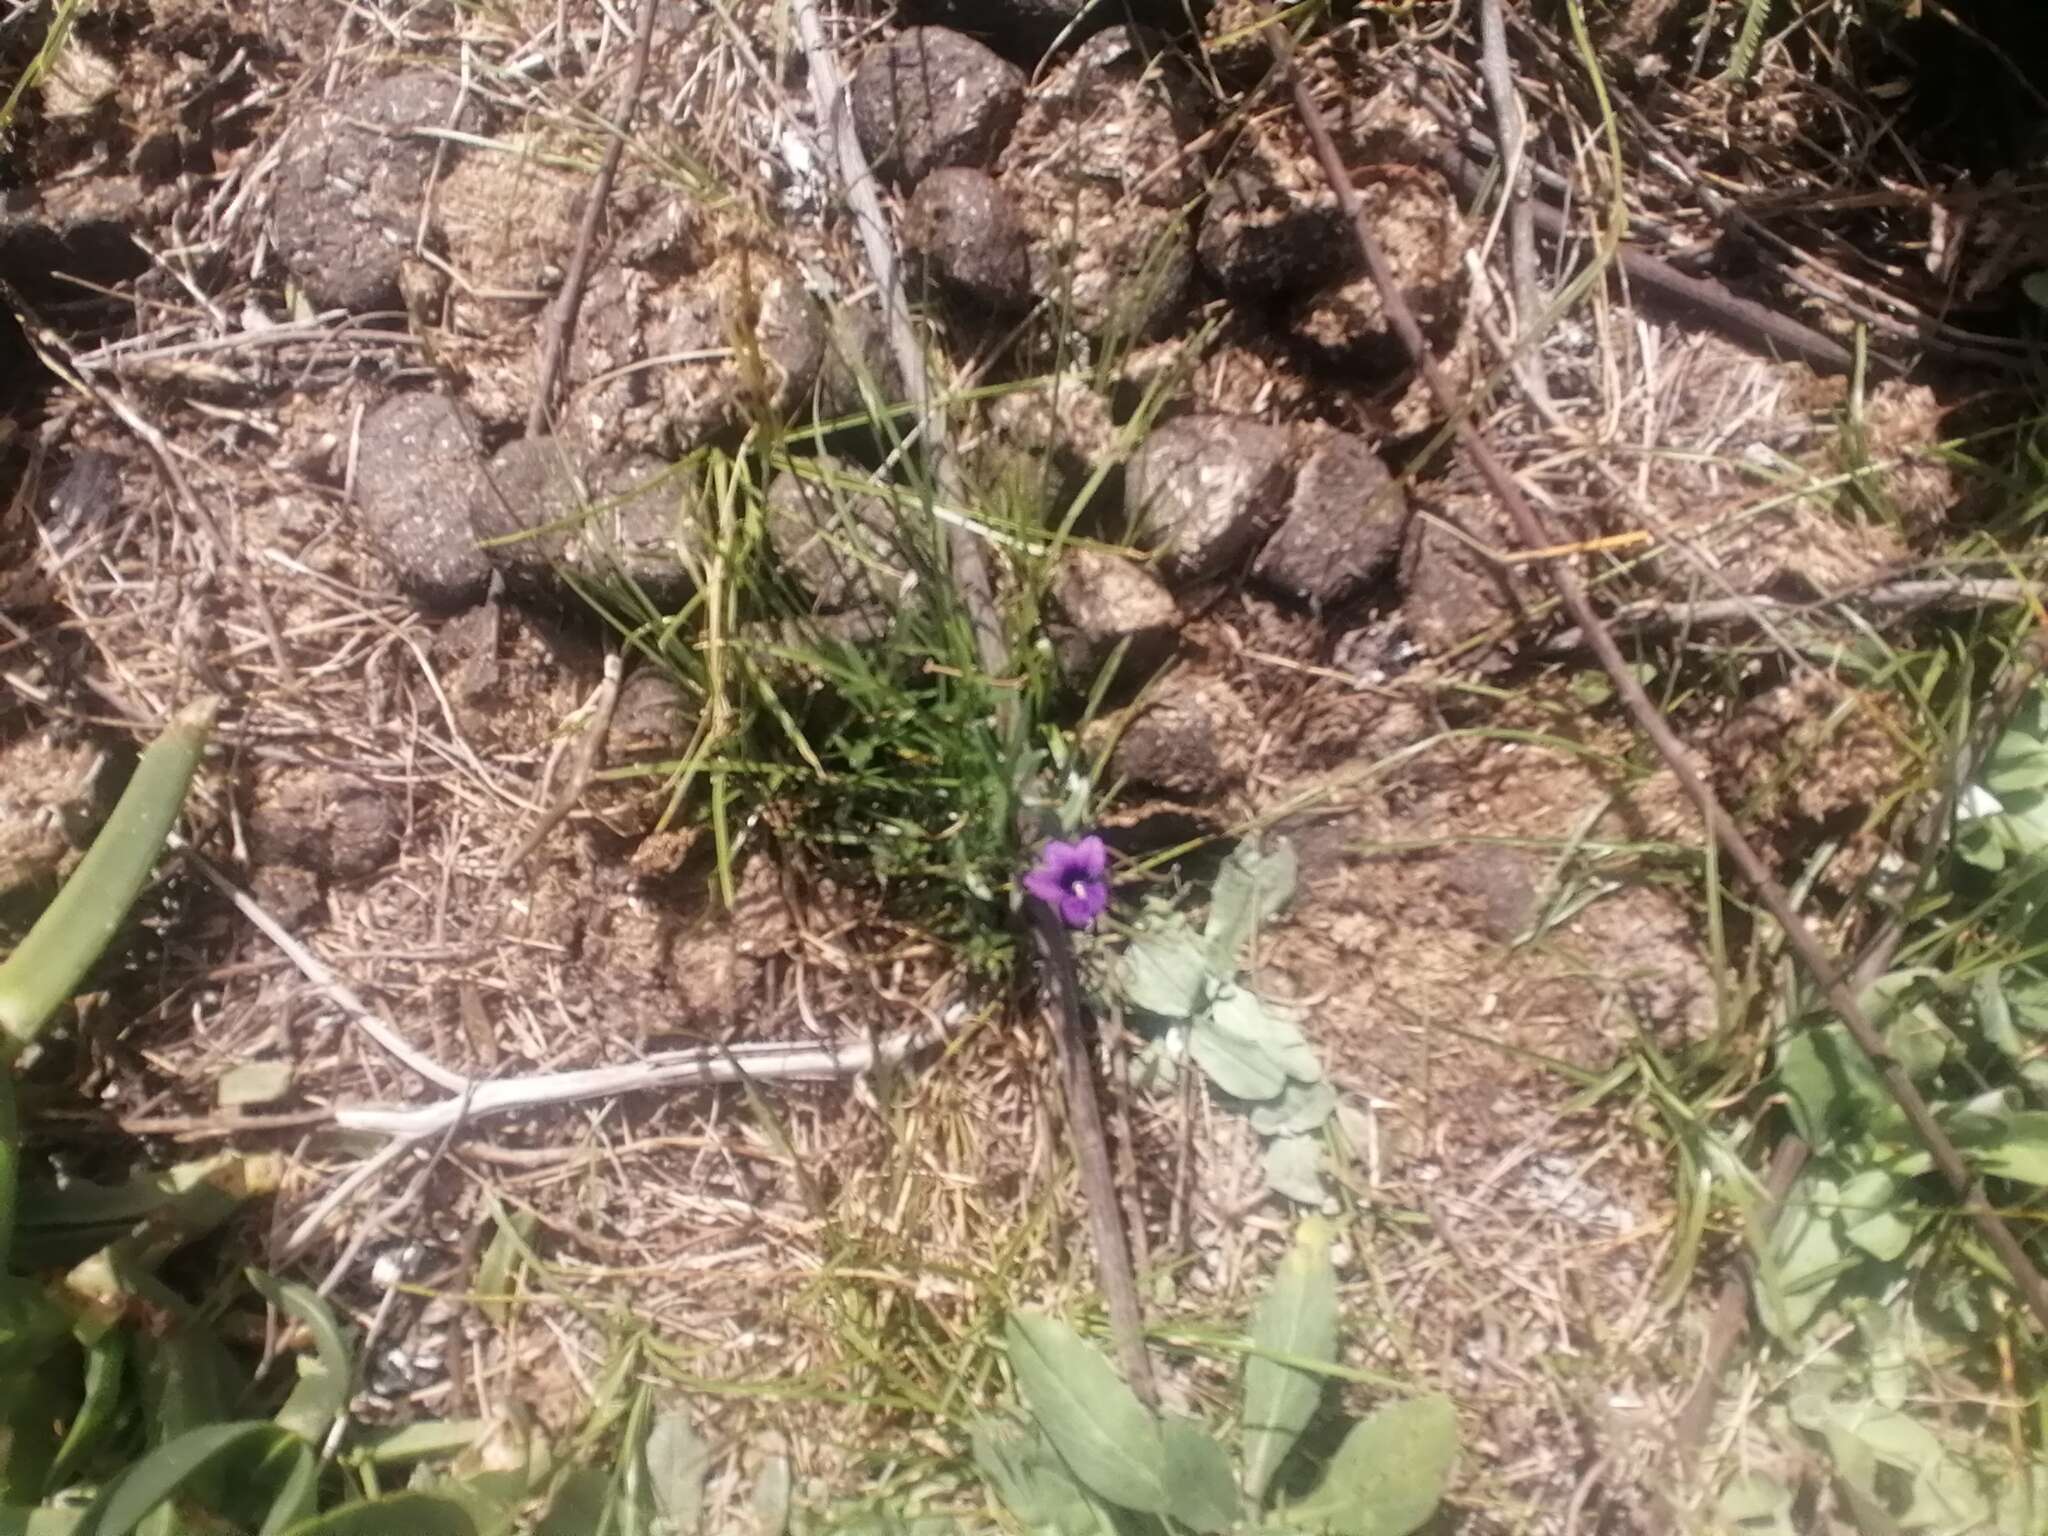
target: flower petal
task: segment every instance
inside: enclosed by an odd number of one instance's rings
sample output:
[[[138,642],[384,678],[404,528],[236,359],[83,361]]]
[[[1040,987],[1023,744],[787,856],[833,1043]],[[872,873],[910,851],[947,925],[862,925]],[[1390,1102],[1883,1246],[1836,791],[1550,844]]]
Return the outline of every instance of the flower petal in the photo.
[[[1070,928],[1083,929],[1089,927],[1100,909],[1096,904],[1093,890],[1079,894],[1067,893],[1059,903],[1060,914],[1064,923]]]
[[[1092,881],[1100,881],[1106,877],[1108,865],[1108,852],[1102,837],[1090,834],[1073,847],[1074,854],[1085,877]]]
[[[1068,887],[1051,871],[1042,867],[1028,872],[1021,881],[1025,890],[1038,899],[1060,909],[1069,896]]]

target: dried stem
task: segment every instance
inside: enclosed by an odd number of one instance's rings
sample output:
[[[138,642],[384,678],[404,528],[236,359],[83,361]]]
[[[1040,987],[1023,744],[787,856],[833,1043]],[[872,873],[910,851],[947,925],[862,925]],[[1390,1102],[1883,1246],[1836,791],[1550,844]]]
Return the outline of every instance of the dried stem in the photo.
[[[528,438],[542,434],[550,416],[554,391],[568,354],[597,242],[597,232],[607,205],[647,70],[658,0],[642,0],[633,49],[625,81],[609,127],[610,138],[584,210],[569,268],[547,319],[526,428]]]
[[[2048,1284],[2005,1220],[1991,1207],[1981,1185],[1909,1076],[1888,1051],[1855,994],[1847,969],[1807,926],[1786,891],[1695,770],[1684,746],[1641,685],[1571,565],[1559,560],[1546,565],[1559,599],[1607,673],[1629,712],[1701,815],[1707,829],[1777,923],[1790,947],[1862,1051],[1870,1058],[1911,1127],[1954,1192],[1966,1217],[1999,1259],[2037,1322],[2048,1331]],[[1274,25],[1268,35],[1320,165],[1350,222],[1389,319],[1428,387],[1451,421],[1459,443],[1510,519],[1518,538],[1531,549],[1555,544],[1508,469],[1472,424],[1463,403],[1434,358],[1373,231],[1371,223],[1318,107],[1294,65],[1292,36],[1283,25]]]

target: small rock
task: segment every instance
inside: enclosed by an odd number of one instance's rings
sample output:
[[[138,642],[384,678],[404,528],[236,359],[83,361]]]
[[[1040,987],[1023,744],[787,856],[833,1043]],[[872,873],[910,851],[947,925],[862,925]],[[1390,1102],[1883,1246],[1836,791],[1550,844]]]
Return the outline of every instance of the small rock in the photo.
[[[1497,549],[1513,546],[1488,506],[1462,498],[1437,509],[1438,518],[1413,520],[1399,566],[1403,613],[1413,639],[1431,654],[1442,655],[1519,616],[1522,605],[1508,568],[1484,554],[1472,541]],[[1465,538],[1451,532],[1446,522],[1463,529]]]
[[[629,450],[677,457],[763,413],[788,417],[808,398],[825,359],[829,339],[824,317],[795,268],[773,256],[735,248],[699,272],[677,282],[654,268],[607,266],[596,273],[583,306],[567,369],[573,392],[563,414],[564,434],[594,450]]]
[[[1021,496],[1056,521],[1064,517],[1070,498],[1080,493],[1099,466],[1115,454],[1119,438],[1109,397],[1097,391],[1086,373],[1077,370],[1056,374],[1033,385],[1006,390],[987,405],[994,434],[992,463]]]
[[[877,404],[885,407],[903,400],[906,389],[879,315],[868,303],[834,308],[829,316],[827,353],[817,385],[817,413],[823,420],[869,416],[870,407],[863,389],[873,392]]]
[[[1197,160],[1185,147],[1196,131],[1178,78],[1126,27],[1115,27],[1089,38],[1033,90],[996,168],[1027,233],[1033,289],[1077,329],[1088,335],[1142,338],[1170,324],[1182,306],[1194,262],[1184,210],[1202,188]]]
[[[1466,910],[1473,929],[1498,943],[1511,943],[1522,934],[1537,915],[1537,867],[1525,851],[1500,845],[1476,844],[1455,850],[1443,862],[1440,875],[1447,890]]]
[[[1124,731],[1109,759],[1111,774],[1183,801],[1199,803],[1218,798],[1243,780],[1246,754],[1255,731],[1255,720],[1247,706],[1219,679],[1199,676],[1169,688]]]
[[[1275,528],[1286,510],[1293,447],[1289,432],[1245,417],[1198,415],[1178,418],[1154,429],[1128,465],[1124,504],[1133,532],[1161,546],[1160,572],[1171,585],[1220,574],[1244,556]]]
[[[85,291],[79,282],[110,288],[137,276],[149,266],[149,257],[135,242],[126,223],[116,217],[96,216],[65,217],[62,213],[40,209],[32,213],[0,212],[0,279],[10,283],[29,304],[75,303]]]
[[[696,588],[691,566],[700,551],[698,526],[690,519],[689,483],[680,471],[650,456],[628,454],[601,458],[588,473],[590,498],[567,549],[567,564],[588,582],[602,590],[668,614],[681,606]]]
[[[1261,302],[1296,294],[1328,281],[1342,265],[1344,225],[1341,211],[1327,188],[1294,185],[1269,162],[1253,158],[1227,172],[1210,191],[1195,246],[1203,268],[1223,292],[1243,301]]]
[[[984,167],[991,164],[1017,119],[1025,97],[1025,73],[965,34],[937,27],[911,27],[868,49],[850,81],[851,112],[860,143],[878,177],[911,184],[944,167]]]
[[[362,423],[353,491],[368,538],[376,553],[393,569],[403,590],[426,607],[459,608],[480,597],[488,584],[492,562],[478,545],[470,521],[483,476],[483,462],[475,437],[476,426],[460,405],[438,394],[418,393],[393,397],[368,415]]]
[[[673,757],[686,746],[692,733],[694,718],[688,695],[673,675],[661,666],[643,663],[623,679],[607,743],[607,759],[618,763]]]
[[[1358,190],[1394,275],[1427,340],[1441,347],[1456,333],[1465,286],[1462,258],[1467,245],[1458,206],[1435,173],[1411,170],[1392,180],[1367,184]],[[1289,328],[1296,341],[1322,366],[1379,379],[1393,378],[1409,368],[1408,354],[1389,324],[1379,291],[1369,274],[1361,271],[1305,300],[1290,317]]]
[[[357,879],[378,871],[398,853],[401,827],[384,791],[349,776],[315,768],[292,766],[280,769],[260,783],[246,823],[252,854],[262,864],[291,864],[334,879]]]
[[[487,557],[505,575],[507,588],[520,596],[559,598],[564,594],[558,571],[568,541],[568,528],[577,520],[584,499],[565,445],[549,436],[513,439],[497,450],[476,479],[470,510],[471,529]]]
[[[831,455],[818,455],[805,475],[787,469],[778,474],[765,493],[768,539],[780,563],[811,595],[818,613],[835,614],[877,603],[888,605],[896,602],[908,578],[895,545],[896,515],[891,499],[875,491],[859,489],[869,478],[859,466]]]
[[[419,70],[374,81],[300,119],[284,139],[271,214],[272,239],[283,262],[315,305],[361,311],[397,307],[400,262],[414,244],[426,183],[435,159],[436,143],[413,130],[457,126],[473,130],[482,127],[481,114],[466,105],[459,123],[454,122],[460,87],[454,77]]]
[[[1354,597],[1395,568],[1409,519],[1406,497],[1368,441],[1353,434],[1334,432],[1320,436],[1299,468],[1284,520],[1253,563],[1253,576],[1321,611]]]
[[[1177,643],[1182,614],[1165,586],[1141,564],[1103,551],[1076,547],[1066,552],[1051,580],[1049,596],[1059,618],[1048,626],[1063,676],[1075,687],[1090,687],[1119,645],[1126,645],[1120,675],[1141,679],[1148,676],[1170,657]]]
[[[259,903],[289,931],[301,930],[322,913],[324,898],[317,877],[310,871],[291,864],[264,864],[253,872],[251,883],[252,893]]]
[[[999,313],[1022,309],[1031,302],[1029,253],[1023,228],[995,180],[979,170],[954,168],[938,170],[921,181],[911,199],[906,219],[905,242],[910,253],[922,263],[926,279],[952,293]]]

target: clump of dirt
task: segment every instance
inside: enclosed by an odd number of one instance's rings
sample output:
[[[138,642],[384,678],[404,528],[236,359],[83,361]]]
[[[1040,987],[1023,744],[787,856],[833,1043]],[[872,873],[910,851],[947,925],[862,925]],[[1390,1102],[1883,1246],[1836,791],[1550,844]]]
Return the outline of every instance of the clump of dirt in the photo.
[[[98,779],[105,755],[86,742],[64,742],[42,733],[21,736],[0,747],[0,895],[53,882],[87,841],[103,805]]]

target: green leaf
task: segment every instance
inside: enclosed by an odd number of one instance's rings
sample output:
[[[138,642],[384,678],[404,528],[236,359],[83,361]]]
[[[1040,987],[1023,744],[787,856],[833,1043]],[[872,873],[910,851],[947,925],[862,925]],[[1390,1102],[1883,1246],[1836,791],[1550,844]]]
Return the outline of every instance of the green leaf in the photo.
[[[133,1463],[109,1483],[81,1521],[80,1536],[129,1536],[151,1512],[192,1484],[242,1458],[261,1454],[279,1442],[290,1443],[283,1432],[267,1420],[207,1424],[175,1437]]]
[[[290,1528],[283,1536],[401,1536],[477,1536],[477,1528],[470,1514],[461,1504],[440,1495],[404,1490],[349,1504]]]
[[[1167,1419],[1161,1427],[1171,1501],[1167,1514],[1177,1523],[1201,1533],[1223,1532],[1235,1524],[1240,1514],[1240,1500],[1229,1460],[1222,1448],[1200,1426],[1188,1420]]]
[[[1134,1007],[1168,1019],[1188,1019],[1202,1007],[1210,978],[1205,949],[1184,922],[1173,917],[1134,937],[1122,958],[1120,970],[1124,995]]]
[[[75,1510],[5,1506],[0,1506],[0,1536],[75,1536],[82,1513]]]
[[[1041,1429],[1085,1488],[1112,1504],[1145,1513],[1164,1514],[1169,1506],[1164,1447],[1158,1422],[1103,1357],[1062,1322],[1039,1314],[1017,1313],[1006,1324],[1007,1353],[1020,1390]]]
[[[1307,1084],[1323,1078],[1322,1066],[1303,1033],[1298,1015],[1264,1000],[1248,990],[1235,987],[1225,989],[1215,1000],[1207,1018],[1213,1029],[1258,1047],[1290,1078]]]
[[[21,1143],[12,1068],[0,1061],[0,1285],[4,1285],[11,1266],[19,1181]],[[4,1369],[5,1347],[0,1345],[0,1369]],[[0,1330],[4,1330],[4,1319],[0,1319]]]
[[[208,699],[183,710],[143,754],[116,807],[74,872],[0,969],[0,1069],[36,1037],[52,1014],[67,1000],[115,936],[147,882],[179,811],[211,730],[218,703]]]
[[[321,1467],[312,1447],[301,1444],[279,1448],[289,1453],[286,1459],[287,1468],[257,1536],[277,1536],[316,1515]]]
[[[119,1414],[128,1350],[124,1331],[108,1330],[86,1347],[83,1397],[48,1475],[44,1496],[55,1495],[73,1479],[111,1432]]]
[[[2007,1110],[2001,1113],[1963,1112],[1952,1117],[1948,1128],[1958,1147],[1966,1152],[1979,1173],[2048,1187],[2048,1110]]]
[[[1324,1151],[1320,1137],[1312,1135],[1287,1135],[1273,1138],[1265,1148],[1262,1158],[1262,1169],[1268,1190],[1304,1205],[1318,1208],[1329,1195],[1322,1179]]]
[[[1338,1102],[1336,1090],[1326,1079],[1313,1082],[1289,1081],[1277,1099],[1253,1105],[1249,1117],[1255,1130],[1267,1136],[1300,1135],[1320,1129],[1336,1111]]]
[[[75,1348],[66,1337],[64,1351],[46,1360],[42,1366],[0,1378],[0,1503],[31,1503],[41,1498],[61,1448],[60,1426],[74,1417],[80,1403]]]
[[[1189,1028],[1187,1051],[1218,1090],[1234,1098],[1250,1101],[1276,1100],[1288,1083],[1286,1073],[1261,1046],[1214,1028],[1207,1013],[1200,1015]]]
[[[1066,1536],[1094,1536],[1098,1529],[1093,1510],[1079,1484],[1041,1433],[1024,1434],[1008,1424],[986,1420],[977,1422],[971,1430],[971,1444],[977,1467],[997,1499],[1021,1524],[1032,1530]]]
[[[645,1440],[643,1455],[656,1510],[674,1531],[686,1534],[696,1530],[703,1512],[703,1489],[710,1462],[710,1447],[695,1433],[686,1414],[677,1408],[657,1414]]]
[[[495,1325],[503,1327],[510,1316],[515,1279],[531,1246],[533,1234],[537,1227],[537,1217],[530,1211],[507,1213],[497,1207],[494,1233],[479,1263],[476,1279],[479,1310]]]
[[[2048,309],[2048,269],[2029,273],[2022,279],[2021,288],[2026,297],[2041,308]]]
[[[1458,1451],[1457,1413],[1447,1398],[1436,1396],[1408,1400],[1382,1409],[1352,1428],[1314,1491],[1279,1517],[1285,1526],[1307,1526],[1339,1536],[1408,1536],[1431,1518],[1440,1501]]]
[[[1245,1494],[1257,1506],[1313,1415],[1322,1397],[1324,1378],[1297,1362],[1330,1363],[1336,1360],[1338,1318],[1335,1275],[1330,1260],[1331,1227],[1318,1216],[1301,1222],[1294,1246],[1280,1264],[1250,1323],[1252,1354],[1247,1357],[1244,1376],[1244,1422]]]
[[[1213,887],[1210,912],[1202,936],[1213,968],[1222,975],[1234,973],[1243,944],[1268,920],[1291,900],[1297,883],[1297,863],[1291,843],[1278,839],[1271,852],[1264,852],[1248,841],[1240,842],[1223,863]]]
[[[314,1342],[316,1358],[299,1362],[300,1379],[274,1420],[319,1451],[331,1428],[344,1412],[350,1394],[352,1375],[351,1353],[333,1312],[325,1300],[303,1285],[280,1281],[260,1270],[249,1267],[244,1274],[269,1303],[304,1326]]]
[[[71,1318],[49,1299],[41,1282],[0,1273],[0,1377],[33,1371],[71,1338]]]

